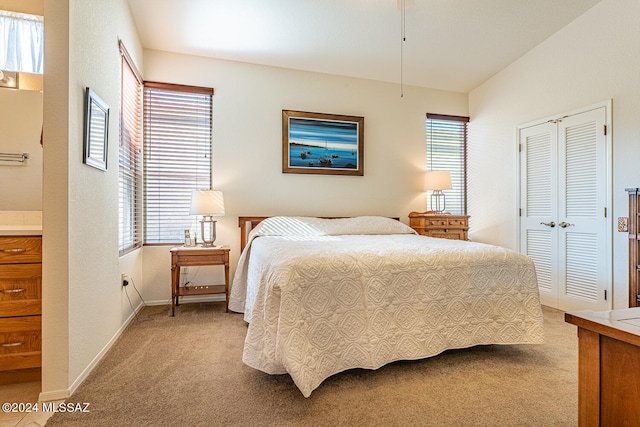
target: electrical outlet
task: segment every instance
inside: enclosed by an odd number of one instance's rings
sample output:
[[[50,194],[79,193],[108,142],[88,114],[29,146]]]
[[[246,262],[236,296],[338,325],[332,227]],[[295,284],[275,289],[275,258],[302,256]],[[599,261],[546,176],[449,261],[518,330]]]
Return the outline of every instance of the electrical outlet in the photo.
[[[121,280],[122,286],[128,286],[129,282],[128,277],[125,273],[122,273],[121,276]]]

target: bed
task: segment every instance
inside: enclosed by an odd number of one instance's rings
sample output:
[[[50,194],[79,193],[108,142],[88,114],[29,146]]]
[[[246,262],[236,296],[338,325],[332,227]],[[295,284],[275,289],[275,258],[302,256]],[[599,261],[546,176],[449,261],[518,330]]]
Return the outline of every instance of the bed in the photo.
[[[229,307],[233,311],[243,313],[248,326],[243,353],[243,363],[269,374],[289,374],[304,396],[308,397],[325,379],[339,372],[354,368],[376,369],[393,361],[420,359],[436,355],[446,350],[491,344],[534,344],[543,342],[542,315],[534,266],[528,257],[511,250],[485,244],[420,236],[402,222],[387,218],[368,217],[330,219],[305,217],[241,217],[242,251],[232,284]],[[247,235],[247,225],[254,226]]]

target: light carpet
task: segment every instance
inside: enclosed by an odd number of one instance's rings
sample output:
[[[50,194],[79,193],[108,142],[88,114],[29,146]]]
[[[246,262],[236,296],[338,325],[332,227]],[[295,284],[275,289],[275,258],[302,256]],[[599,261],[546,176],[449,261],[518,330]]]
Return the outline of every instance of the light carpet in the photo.
[[[246,326],[241,314],[224,312],[224,304],[218,303],[180,304],[174,317],[168,316],[168,307],[145,307],[73,396],[67,402],[90,402],[89,413],[57,413],[46,423],[47,427],[64,426],[413,426],[577,426],[577,336],[575,326],[565,323],[562,312],[544,307],[545,344],[537,345],[482,346],[452,351],[424,360],[392,363],[377,370],[350,370],[330,377],[307,398],[303,397],[288,375],[271,376],[245,366],[241,359]]]

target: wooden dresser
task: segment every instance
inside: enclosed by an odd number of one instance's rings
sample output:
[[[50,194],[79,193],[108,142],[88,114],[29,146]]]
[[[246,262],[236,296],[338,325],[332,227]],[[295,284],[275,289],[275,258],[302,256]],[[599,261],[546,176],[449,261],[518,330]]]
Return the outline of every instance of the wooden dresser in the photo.
[[[0,236],[0,383],[32,381],[40,379],[41,350],[42,240],[41,236]]]
[[[445,214],[436,214],[428,212],[411,212],[409,215],[410,223],[410,227],[414,229],[418,234],[431,237],[444,238],[458,240],[468,240],[468,222],[469,216]]]
[[[578,423],[579,427],[604,426],[640,426],[639,404],[640,400],[640,329],[640,308],[633,308],[598,312],[590,311],[582,311],[565,313],[565,321],[578,326]]]

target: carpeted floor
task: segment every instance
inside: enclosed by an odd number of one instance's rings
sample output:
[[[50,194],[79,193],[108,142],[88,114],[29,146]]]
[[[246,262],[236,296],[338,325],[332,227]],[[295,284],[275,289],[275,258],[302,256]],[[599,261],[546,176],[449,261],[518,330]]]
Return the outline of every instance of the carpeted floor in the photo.
[[[167,307],[146,307],[68,402],[90,402],[89,413],[56,413],[45,426],[362,426],[577,426],[577,339],[575,326],[564,323],[562,312],[544,307],[546,344],[540,345],[486,346],[450,351],[426,360],[393,363],[375,371],[353,370],[330,377],[308,398],[304,398],[288,375],[270,376],[243,365],[241,358],[246,326],[240,314],[224,312],[223,303],[183,304],[177,309],[176,318],[169,317]]]

